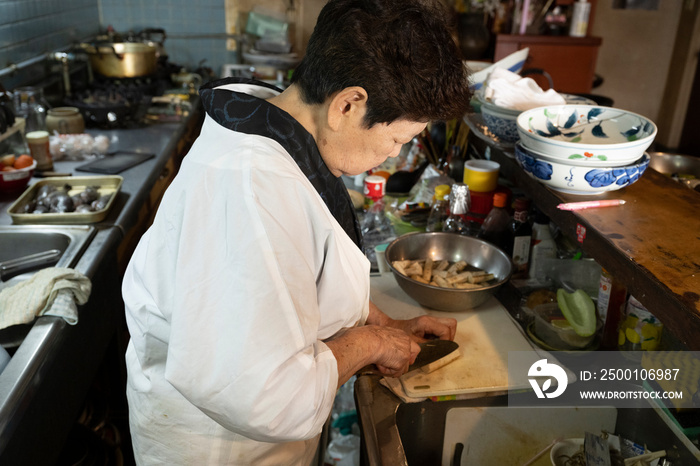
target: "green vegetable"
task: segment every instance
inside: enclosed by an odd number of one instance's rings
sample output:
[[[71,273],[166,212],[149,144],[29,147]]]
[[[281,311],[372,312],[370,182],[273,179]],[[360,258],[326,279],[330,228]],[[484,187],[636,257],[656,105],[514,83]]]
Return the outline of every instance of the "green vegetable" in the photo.
[[[579,289],[570,294],[561,288],[557,290],[557,299],[558,307],[577,335],[584,337],[592,336],[596,330],[597,319],[595,310],[595,306],[592,300],[585,291]]]

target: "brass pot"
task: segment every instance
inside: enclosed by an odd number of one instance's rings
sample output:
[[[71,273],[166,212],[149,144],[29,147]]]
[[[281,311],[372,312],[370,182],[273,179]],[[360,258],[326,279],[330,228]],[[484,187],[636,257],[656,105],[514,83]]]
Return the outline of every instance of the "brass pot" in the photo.
[[[90,64],[94,72],[105,77],[123,78],[140,77],[150,75],[156,71],[157,63],[157,48],[155,43],[133,42],[122,42],[124,43],[101,44],[81,44],[83,48],[89,56]]]
[[[51,135],[55,131],[61,134],[79,134],[84,132],[85,128],[84,118],[77,107],[57,107],[48,111],[46,119],[46,127]]]

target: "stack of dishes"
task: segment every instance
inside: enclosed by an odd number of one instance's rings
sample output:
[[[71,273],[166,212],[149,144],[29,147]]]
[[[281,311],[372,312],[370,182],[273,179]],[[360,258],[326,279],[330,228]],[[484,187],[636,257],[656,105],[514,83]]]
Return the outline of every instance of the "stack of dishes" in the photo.
[[[620,109],[591,105],[561,105],[536,108],[522,112],[517,118],[517,129],[520,140],[514,147],[517,163],[533,178],[555,190],[573,194],[597,194],[619,189],[636,182],[649,165],[650,157],[645,151],[652,144],[657,132],[656,124],[640,115]]]
[[[523,111],[497,105],[484,98],[483,90],[475,92],[475,96],[480,108],[483,120],[491,133],[498,137],[500,141],[511,143],[517,142],[520,138],[516,122],[518,117]],[[595,105],[594,101],[581,96],[559,93],[569,105]]]

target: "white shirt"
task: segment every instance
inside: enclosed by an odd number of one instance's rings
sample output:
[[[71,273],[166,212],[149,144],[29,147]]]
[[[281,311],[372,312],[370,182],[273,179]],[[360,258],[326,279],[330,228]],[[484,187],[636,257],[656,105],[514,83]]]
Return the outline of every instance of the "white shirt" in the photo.
[[[337,387],[337,361],[323,341],[345,328],[363,324],[369,312],[369,262],[332,216],[324,202],[287,152],[273,139],[228,130],[207,116],[201,133],[164,196],[154,222],[137,247],[126,272],[123,285],[127,322],[131,338],[126,354],[131,431],[138,464],[225,464],[276,465],[309,464],[315,452],[320,432],[330,413]]]

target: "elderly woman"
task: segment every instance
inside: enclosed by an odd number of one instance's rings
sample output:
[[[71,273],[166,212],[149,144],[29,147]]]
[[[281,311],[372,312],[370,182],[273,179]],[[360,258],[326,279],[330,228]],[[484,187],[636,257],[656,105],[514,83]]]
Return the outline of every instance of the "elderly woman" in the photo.
[[[439,3],[417,0],[331,0],[322,10],[303,60],[284,93],[261,82],[230,79],[214,82],[200,91],[206,115],[201,133],[164,197],[153,224],[141,240],[125,273],[123,292],[131,340],[126,354],[131,434],[138,464],[194,464],[309,465],[338,388],[363,366],[374,363],[385,375],[400,376],[415,358],[424,335],[454,339],[456,321],[425,316],[404,322],[390,319],[369,301],[369,263],[360,250],[361,238],[351,201],[339,176],[360,174],[393,156],[432,120],[456,118],[464,113],[470,97],[466,74]]]

